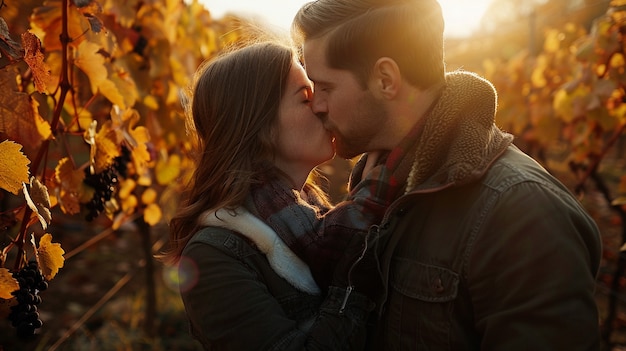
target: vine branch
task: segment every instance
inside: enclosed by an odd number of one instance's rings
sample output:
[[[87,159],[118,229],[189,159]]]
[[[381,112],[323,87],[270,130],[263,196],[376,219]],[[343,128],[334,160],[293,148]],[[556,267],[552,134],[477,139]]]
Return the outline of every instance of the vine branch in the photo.
[[[62,28],[60,37],[62,49],[62,61],[60,77],[60,96],[54,109],[51,124],[52,136],[56,135],[58,126],[67,94],[71,88],[68,73],[68,45],[71,40],[68,29],[68,14],[69,0],[62,0],[62,17],[61,24]],[[32,214],[30,207],[26,206],[19,233],[15,241],[18,251],[14,266],[15,271],[19,270],[23,264],[24,248],[26,241],[28,225]],[[31,165],[31,174],[37,174],[40,166],[49,149],[51,137],[43,141]]]

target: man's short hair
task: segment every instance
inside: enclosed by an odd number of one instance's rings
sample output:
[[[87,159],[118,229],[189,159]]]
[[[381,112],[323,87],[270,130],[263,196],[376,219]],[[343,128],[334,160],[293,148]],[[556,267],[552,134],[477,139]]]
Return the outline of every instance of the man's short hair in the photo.
[[[445,80],[445,68],[443,48],[443,36],[444,24],[440,4],[435,0],[317,0],[304,5],[295,16],[292,28],[292,34],[296,44],[302,45],[306,40],[328,36],[328,43],[326,55],[328,63],[332,68],[352,71],[360,82],[365,86],[374,63],[381,57],[388,57],[396,61],[405,79],[416,87],[424,89]]]

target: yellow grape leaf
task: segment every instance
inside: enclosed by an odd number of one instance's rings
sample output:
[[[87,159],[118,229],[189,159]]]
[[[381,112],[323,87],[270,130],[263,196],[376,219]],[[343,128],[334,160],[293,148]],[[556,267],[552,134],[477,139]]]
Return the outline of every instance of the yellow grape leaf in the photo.
[[[13,278],[11,273],[8,269],[4,268],[0,268],[0,299],[10,299],[13,297],[12,292],[19,289],[19,284],[17,280]]]
[[[80,201],[83,195],[85,188],[83,182],[86,174],[81,170],[76,170],[68,157],[65,157],[60,160],[55,170],[55,179],[57,184],[59,185],[57,197],[61,208],[64,213],[75,214],[80,212]]]
[[[105,57],[101,54],[99,52],[102,47],[100,45],[87,41],[83,41],[78,46],[75,52],[74,64],[78,67],[88,76],[91,87],[92,93],[96,93],[107,80],[107,74],[108,76],[107,68],[105,64]]]
[[[96,172],[100,172],[107,168],[113,161],[115,157],[119,156],[119,151],[117,143],[115,139],[111,139],[115,137],[115,135],[110,129],[109,124],[105,123],[97,134],[95,139],[97,147],[96,146],[95,166]]]
[[[80,187],[85,177],[85,175],[83,171],[79,169],[75,169],[71,161],[68,157],[63,157],[65,158],[60,159],[55,170],[55,179],[65,190],[78,192],[80,191]]]
[[[17,299],[15,297],[8,299],[4,299],[0,298],[0,318],[8,318],[8,317],[11,312],[11,307],[17,305],[18,303]]]
[[[147,206],[144,211],[144,221],[148,224],[152,226],[156,225],[160,221],[162,217],[162,213],[160,207],[156,204],[152,203]]]
[[[120,199],[124,199],[130,196],[132,192],[135,188],[136,186],[136,182],[132,179],[129,178],[122,181],[118,190],[118,196]]]
[[[45,122],[39,113],[29,94],[19,91],[17,83],[18,72],[13,68],[0,70],[0,87],[2,87],[2,94],[0,94],[0,133],[6,133],[8,138],[23,145],[26,150],[26,154],[36,151],[41,144],[42,139],[46,139],[50,136],[40,134],[40,124]]]
[[[133,164],[135,165],[136,171],[139,174],[143,173],[144,168],[151,158],[152,157],[148,151],[146,143],[150,140],[148,129],[142,126],[134,127],[139,121],[140,117],[137,111],[133,109],[123,110],[123,111],[115,105],[111,112],[112,127],[118,134],[118,138],[123,138],[131,147]]]
[[[116,67],[116,72],[109,73],[109,79],[115,87],[117,92],[121,95],[122,101],[118,105],[123,108],[128,108],[133,107],[138,99],[138,88],[129,73],[122,70]]]
[[[139,121],[140,117],[137,111],[133,109],[122,109],[118,106],[114,106],[111,112],[111,119],[112,127],[116,132],[118,136],[118,140],[125,140],[132,148],[136,148],[139,144],[139,141],[134,138],[131,132],[133,126]]]
[[[35,125],[36,130],[42,139],[42,140],[46,140],[52,137],[52,133],[50,124],[40,115],[38,111],[39,103],[36,99],[31,99],[31,103],[33,111],[35,111],[34,115],[34,119],[33,121]]]
[[[38,92],[43,93],[49,92],[46,86],[46,82],[49,81],[50,70],[44,61],[44,55],[41,46],[41,41],[33,34],[29,32],[26,32],[21,35],[22,45],[25,51],[24,59],[30,68],[33,75],[35,88]]]
[[[157,99],[152,95],[146,95],[142,101],[144,105],[150,109],[155,111],[159,109],[159,103]]]
[[[122,200],[121,207],[123,212],[127,214],[131,214],[134,213],[136,208],[138,204],[138,201],[136,196],[132,194],[121,200]]]
[[[141,199],[142,203],[147,205],[155,202],[157,197],[157,191],[152,188],[147,188],[143,193],[141,197]]]
[[[581,99],[586,99],[589,93],[589,89],[579,85],[577,88],[570,93],[563,89],[559,89],[555,94],[553,101],[553,107],[557,115],[566,123],[571,123],[575,118],[580,116],[580,113],[585,112],[583,108],[585,105],[583,104]]]
[[[126,105],[124,97],[117,87],[114,82],[109,79],[106,79],[97,86],[101,94],[105,96],[109,101],[115,105],[120,106],[125,109]]]
[[[96,132],[97,125],[97,121],[93,120],[88,130],[84,132],[83,137],[86,143],[90,145],[90,156],[89,160],[90,166],[90,173],[93,174],[98,173],[107,168],[112,163],[113,159],[119,155],[119,151],[115,140],[111,140],[109,135],[111,131],[108,123],[105,123],[100,129],[100,131]]]
[[[12,193],[17,195],[22,187],[22,184],[29,182],[29,170],[28,166],[30,162],[29,160],[21,151],[22,145],[7,140],[0,143],[0,165],[0,187]]]
[[[156,179],[158,184],[162,185],[166,185],[172,182],[179,176],[181,167],[181,159],[179,155],[173,154],[167,160],[159,159],[155,167],[155,173]]]
[[[62,1],[58,0],[48,0],[43,2],[43,6],[35,8],[30,18],[30,25],[34,34],[43,41],[43,45],[47,52],[61,50],[61,43],[60,38],[62,26]],[[69,37],[72,38],[72,45],[77,45],[85,39],[84,33],[88,32],[90,28],[89,21],[79,12],[75,6],[68,6],[68,25]]]
[[[619,68],[624,67],[625,63],[625,59],[623,54],[621,53],[616,53],[612,55],[610,60],[609,65],[612,68]]]
[[[138,96],[137,88],[130,75],[119,68],[113,67],[113,64],[108,62],[106,58],[101,54],[102,46],[93,42],[83,41],[76,50],[75,63],[89,78],[92,93],[100,92],[104,96],[113,104],[125,109],[134,105]]]
[[[47,187],[40,182],[37,178],[31,176],[30,189],[30,194],[25,182],[23,185],[23,190],[26,201],[28,205],[37,216],[41,224],[43,229],[46,229],[51,220],[51,214],[50,209],[51,205],[48,192]]]
[[[63,256],[65,252],[59,243],[52,243],[52,234],[46,233],[41,238],[37,250],[39,265],[46,280],[51,280],[58,272],[58,270],[64,266],[64,258]]]

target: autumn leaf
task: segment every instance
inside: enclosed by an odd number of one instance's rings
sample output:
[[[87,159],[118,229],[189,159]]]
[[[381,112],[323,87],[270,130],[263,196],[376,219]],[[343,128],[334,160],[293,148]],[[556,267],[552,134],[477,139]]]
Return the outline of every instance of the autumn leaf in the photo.
[[[125,198],[121,199],[121,208],[124,213],[130,214],[134,213],[136,208],[138,204],[138,200],[136,196],[132,194]]]
[[[129,178],[122,181],[118,190],[118,196],[120,199],[124,199],[130,196],[135,188],[136,186],[136,182],[132,179]]]
[[[135,127],[139,121],[140,117],[137,111],[133,109],[123,110],[116,106],[115,105],[111,112],[111,116],[112,128],[118,133],[118,137],[124,140],[131,146],[132,158],[137,173],[142,174],[147,164],[151,160],[151,156],[148,151],[146,143],[150,140],[150,135],[148,129],[142,126]]]
[[[156,190],[152,188],[148,188],[142,193],[141,198],[142,203],[148,205],[154,203],[156,200],[158,195]]]
[[[23,55],[22,49],[19,44],[12,39],[10,35],[8,27],[4,19],[0,17],[0,57],[8,57],[9,63],[20,59]]]
[[[55,179],[57,184],[59,185],[57,197],[61,208],[64,213],[75,214],[80,212],[80,202],[85,189],[83,182],[85,176],[85,172],[79,169],[75,169],[71,161],[68,157],[65,157],[60,160],[55,170]]]
[[[53,278],[64,265],[64,258],[63,256],[65,252],[59,243],[52,243],[52,234],[46,233],[41,238],[37,250],[38,262],[45,279],[49,281]]]
[[[48,52],[57,50],[61,50],[61,41],[59,40],[62,30],[62,0],[48,0],[43,2],[43,6],[35,8],[30,18],[31,31],[42,40],[43,46]],[[79,12],[75,6],[72,5],[68,7],[68,28],[69,36],[72,40],[72,45],[78,45],[86,39],[84,33],[90,30],[91,26],[89,22],[84,15]]]
[[[156,225],[160,221],[162,217],[162,213],[160,207],[156,204],[152,203],[147,206],[144,211],[144,221],[148,224],[152,226]]]
[[[21,151],[22,145],[7,140],[0,143],[0,165],[0,187],[12,193],[17,195],[22,187],[22,184],[29,182],[29,170],[28,166],[30,162],[29,160]]]
[[[80,43],[75,51],[74,64],[82,70],[89,78],[92,92],[95,93],[101,89],[103,84],[107,83],[107,77],[108,73],[105,65],[106,59],[100,52],[102,47],[99,45],[88,41],[84,41]]]
[[[48,192],[47,187],[40,182],[37,178],[31,176],[30,189],[30,194],[25,182],[23,185],[23,189],[25,198],[28,205],[35,215],[36,214],[41,224],[43,229],[46,229],[51,220],[51,214],[50,209],[51,205]]]
[[[112,83],[115,88],[115,92],[121,96],[121,100],[110,100],[117,105],[123,108],[130,108],[134,106],[138,98],[138,91],[134,81],[131,77],[129,73],[124,71],[120,67],[115,67],[115,72],[111,72],[108,77],[109,81]],[[108,96],[103,93],[103,95]]]
[[[115,133],[110,128],[110,124],[105,122],[96,135],[95,142],[96,140],[95,169],[96,172],[100,172],[107,168],[120,153],[119,148],[119,144],[115,137]]]
[[[46,83],[50,78],[50,70],[44,61],[44,55],[41,46],[41,41],[36,36],[29,32],[24,32],[21,37],[23,46],[25,51],[24,55],[24,59],[30,68],[33,75],[35,88],[40,93],[48,92],[46,85]]]
[[[0,87],[2,87],[2,94],[0,94],[0,132],[7,134],[9,138],[23,145],[27,154],[35,150],[41,145],[42,141],[48,138],[50,134],[46,132],[45,122],[36,108],[37,104],[33,102],[29,94],[19,91],[16,80],[18,73],[14,67],[13,69],[0,70]],[[49,132],[49,125],[47,129]]]
[[[115,157],[119,156],[119,152],[115,135],[111,130],[109,126],[109,122],[105,123],[96,133],[97,121],[93,120],[90,125],[89,129],[84,132],[83,137],[86,143],[90,145],[90,157],[89,155],[90,171],[91,174],[99,173],[108,167],[112,162]]]
[[[14,278],[9,270],[5,268],[0,268],[0,299],[10,299],[13,297],[12,292],[19,289],[19,285],[18,281]]]
[[[157,163],[155,169],[155,173],[156,179],[158,184],[162,185],[166,185],[175,180],[179,176],[181,168],[181,159],[179,155],[173,154],[166,160],[160,159]]]

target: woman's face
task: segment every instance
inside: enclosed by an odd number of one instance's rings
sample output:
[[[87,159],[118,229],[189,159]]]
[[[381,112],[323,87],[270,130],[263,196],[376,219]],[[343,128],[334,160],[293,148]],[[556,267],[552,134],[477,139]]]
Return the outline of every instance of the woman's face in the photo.
[[[307,77],[304,69],[298,62],[294,60],[288,77],[286,90],[280,102],[278,124],[278,139],[275,163],[277,167],[286,173],[296,182],[303,182],[314,167],[334,157],[334,149],[331,134],[323,126],[322,122],[312,111],[310,107],[312,96],[312,85]]]

